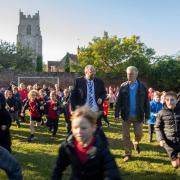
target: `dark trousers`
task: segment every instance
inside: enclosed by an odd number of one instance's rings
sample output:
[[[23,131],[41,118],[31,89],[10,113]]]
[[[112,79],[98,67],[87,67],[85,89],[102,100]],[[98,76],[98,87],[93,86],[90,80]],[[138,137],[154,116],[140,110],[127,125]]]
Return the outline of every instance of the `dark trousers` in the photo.
[[[97,120],[96,125],[97,123],[97,128],[101,128],[102,126],[102,121],[101,121],[103,117],[103,111],[99,111],[97,116]]]
[[[107,115],[104,115],[102,116],[104,120],[107,124],[108,125],[109,125],[109,121],[107,117]]]
[[[55,136],[57,132],[58,126],[58,119],[54,119],[48,118],[47,121],[46,125],[49,127],[49,131],[52,131],[53,129],[52,135]]]
[[[165,143],[164,146],[163,146],[167,153],[171,161],[173,161],[177,159],[177,157],[180,157],[180,143],[173,143],[169,144]]]
[[[11,152],[11,146],[12,142],[11,144],[11,138],[9,129],[8,129],[4,131],[1,131],[0,129],[0,146],[4,147],[6,149],[10,152]]]
[[[114,109],[113,108],[114,103],[109,103],[110,109]]]
[[[63,112],[66,124],[67,132],[70,133],[71,129],[71,124],[70,117],[69,113],[70,114],[68,110],[68,107],[64,107],[61,112],[62,114]]]
[[[148,124],[149,134],[149,141],[152,141],[152,139],[154,131],[154,124]]]

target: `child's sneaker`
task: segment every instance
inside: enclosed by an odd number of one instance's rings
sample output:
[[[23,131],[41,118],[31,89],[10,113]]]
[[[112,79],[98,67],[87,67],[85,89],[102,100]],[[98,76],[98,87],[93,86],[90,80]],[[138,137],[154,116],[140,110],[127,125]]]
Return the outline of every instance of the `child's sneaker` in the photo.
[[[32,141],[34,138],[34,134],[31,134],[28,139],[28,142],[32,142]]]
[[[127,162],[131,160],[131,156],[129,155],[125,155],[125,157],[123,159],[124,162]]]

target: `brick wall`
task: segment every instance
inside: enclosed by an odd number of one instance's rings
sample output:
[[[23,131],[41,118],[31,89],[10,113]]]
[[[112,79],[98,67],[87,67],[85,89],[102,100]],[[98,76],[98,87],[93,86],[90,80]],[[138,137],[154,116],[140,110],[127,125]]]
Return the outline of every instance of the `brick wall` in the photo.
[[[44,77],[40,79],[30,78],[32,79],[23,79],[20,81],[26,84],[34,84],[37,82],[41,84],[45,83],[46,84],[55,84],[56,82],[56,80],[52,80],[44,78],[45,77],[59,77],[59,79],[60,87],[64,88],[69,86],[73,84],[73,80],[77,77],[81,76],[83,74],[79,73],[72,73],[60,72],[56,73],[52,72],[44,72],[40,73],[34,72],[27,72],[9,71],[0,71],[0,87],[8,87],[9,83],[12,81],[18,83],[18,77],[22,76],[25,77]],[[110,85],[114,87],[119,86],[122,82],[126,81],[126,76],[124,75],[119,75],[118,77],[112,78],[108,77],[108,76],[104,78],[102,76],[102,78],[104,81],[106,86],[110,86]],[[146,84],[148,83],[145,80]]]

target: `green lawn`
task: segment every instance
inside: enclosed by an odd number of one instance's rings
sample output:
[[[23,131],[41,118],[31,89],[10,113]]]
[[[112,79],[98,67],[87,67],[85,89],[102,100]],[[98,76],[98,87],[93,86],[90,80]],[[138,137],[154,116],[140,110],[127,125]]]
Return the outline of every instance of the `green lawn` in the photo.
[[[115,123],[112,115],[108,117],[110,118],[111,125],[108,129],[104,124],[104,129],[110,143],[110,148],[116,159],[119,168],[122,174],[123,179],[133,180],[134,179],[141,180],[155,179],[153,180],[167,179],[171,180],[180,179],[180,169],[176,170],[172,168],[169,160],[164,150],[158,146],[158,142],[149,143],[147,142],[148,136],[148,129],[147,125],[144,125],[144,135],[141,144],[141,148],[142,150],[140,155],[136,154],[133,150],[133,157],[132,161],[125,163],[123,161],[123,152],[121,129],[121,122]],[[29,134],[29,127],[28,123],[22,123],[22,126],[19,130],[14,123],[11,127],[12,143],[13,154],[21,165],[23,171],[24,179],[27,180],[49,180],[51,176],[54,165],[57,155],[58,148],[60,144],[64,139],[66,135],[65,123],[62,116],[59,122],[59,126],[58,133],[56,138],[52,138],[48,132],[45,126],[38,127],[35,136],[37,137],[33,143],[28,143],[27,138]],[[8,179],[7,178],[4,172],[0,171],[0,180]],[[69,167],[64,174],[64,179],[68,179],[70,171]]]

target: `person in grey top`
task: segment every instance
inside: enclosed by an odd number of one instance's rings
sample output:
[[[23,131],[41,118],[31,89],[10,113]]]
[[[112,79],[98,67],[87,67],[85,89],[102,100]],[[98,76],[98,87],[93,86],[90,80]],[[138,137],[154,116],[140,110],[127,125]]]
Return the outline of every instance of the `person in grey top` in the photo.
[[[0,169],[3,169],[6,173],[9,179],[12,180],[22,180],[23,178],[21,168],[20,166],[14,157],[4,148],[0,146]]]

